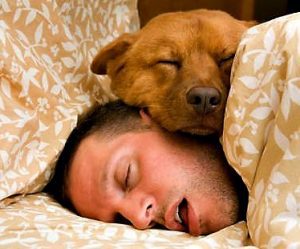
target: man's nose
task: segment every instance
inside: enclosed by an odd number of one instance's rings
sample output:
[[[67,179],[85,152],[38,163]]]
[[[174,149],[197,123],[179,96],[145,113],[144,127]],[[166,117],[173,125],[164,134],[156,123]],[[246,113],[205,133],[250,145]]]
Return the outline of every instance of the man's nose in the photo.
[[[137,194],[131,194],[126,197],[126,199],[124,205],[123,205],[121,214],[132,223],[133,226],[138,229],[145,229],[149,228],[153,226],[153,222],[155,215],[156,203],[154,197],[150,196],[151,195]]]

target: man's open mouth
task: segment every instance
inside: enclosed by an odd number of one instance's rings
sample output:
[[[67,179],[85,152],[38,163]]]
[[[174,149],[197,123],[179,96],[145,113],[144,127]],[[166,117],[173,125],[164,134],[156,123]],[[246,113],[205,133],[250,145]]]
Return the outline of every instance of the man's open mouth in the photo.
[[[201,235],[200,225],[199,223],[199,219],[196,214],[193,208],[187,200],[188,199],[184,198],[182,200],[177,207],[175,213],[175,221],[177,222],[183,227],[184,231],[189,233],[192,235],[197,236]]]
[[[183,199],[179,204],[175,212],[175,220],[183,226],[187,232],[189,231],[188,220],[188,204],[186,199],[184,197]]]

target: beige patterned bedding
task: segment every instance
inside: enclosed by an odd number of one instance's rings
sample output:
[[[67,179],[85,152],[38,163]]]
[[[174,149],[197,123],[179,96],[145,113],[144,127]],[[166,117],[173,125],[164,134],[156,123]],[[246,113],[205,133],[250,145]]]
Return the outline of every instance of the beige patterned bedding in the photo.
[[[253,243],[261,248],[300,248],[300,13],[279,18],[252,28],[246,33],[240,45],[235,62],[232,78],[232,85],[228,101],[223,140],[224,149],[231,165],[240,173],[250,192],[250,198],[247,216],[247,224]]]
[[[68,135],[76,122],[78,114],[84,111],[95,101],[104,102],[115,97],[109,92],[109,80],[105,77],[95,77],[89,70],[89,65],[98,48],[124,32],[138,29],[137,0],[52,0],[0,0],[0,248],[206,248],[256,248],[252,245],[265,248],[299,248],[300,214],[299,121],[299,90],[300,16],[296,15],[260,25],[248,31],[240,46],[233,75],[233,85],[228,104],[223,142],[229,161],[242,176],[250,191],[250,203],[248,213],[248,224],[241,222],[206,237],[193,237],[185,233],[162,230],[139,231],[126,225],[110,224],[78,217],[62,207],[46,195],[40,192],[49,179],[57,153],[61,150]],[[251,236],[249,240],[247,225]]]
[[[1,226],[0,237],[0,248],[106,248],[150,248],[188,248],[192,249],[201,248],[223,248],[223,245],[237,247],[241,246],[246,241],[247,235],[244,222],[238,224],[227,228],[220,232],[204,238],[191,236],[186,233],[153,229],[144,231],[136,230],[130,226],[117,224],[109,224],[80,217],[63,208],[44,194],[34,194],[21,198],[14,203],[10,205],[4,210],[0,210],[0,222]]]

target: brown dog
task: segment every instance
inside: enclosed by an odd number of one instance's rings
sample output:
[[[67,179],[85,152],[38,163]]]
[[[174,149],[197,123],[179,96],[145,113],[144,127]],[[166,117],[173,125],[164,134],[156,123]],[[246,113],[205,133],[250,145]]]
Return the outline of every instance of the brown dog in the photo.
[[[112,80],[111,85],[112,91],[121,99],[128,104],[145,108],[154,120],[170,131],[178,130],[201,135],[216,133],[220,134],[222,130],[225,105],[230,85],[230,75],[232,63],[241,36],[245,30],[255,23],[237,20],[225,12],[201,9],[187,12],[180,12],[168,13],[157,16],[138,32],[131,34],[124,34],[101,50],[95,58],[91,66],[92,71],[97,74],[108,74]]]

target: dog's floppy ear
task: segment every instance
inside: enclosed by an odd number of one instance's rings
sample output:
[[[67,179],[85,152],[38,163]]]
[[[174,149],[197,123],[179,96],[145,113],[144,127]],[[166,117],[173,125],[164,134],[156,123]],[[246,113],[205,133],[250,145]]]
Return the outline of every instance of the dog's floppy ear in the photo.
[[[120,56],[123,55],[136,40],[137,39],[137,35],[128,33],[124,33],[119,37],[115,40],[110,43],[100,50],[93,60],[91,66],[91,71],[96,74],[100,74],[102,75],[107,73],[107,64],[110,60],[115,59]]]

